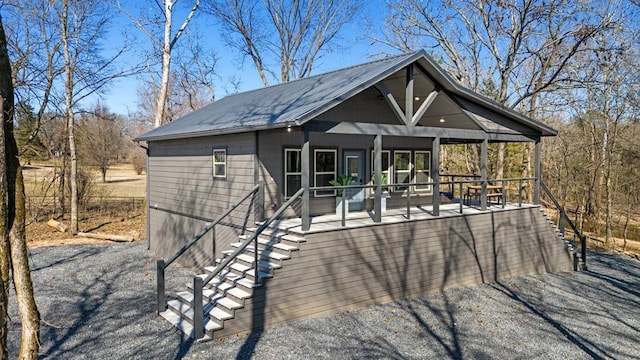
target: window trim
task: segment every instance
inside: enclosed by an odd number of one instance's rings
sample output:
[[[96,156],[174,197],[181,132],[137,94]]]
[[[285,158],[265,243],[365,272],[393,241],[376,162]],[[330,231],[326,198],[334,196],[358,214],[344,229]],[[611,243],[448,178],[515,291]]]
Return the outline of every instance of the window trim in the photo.
[[[284,190],[283,195],[284,193],[284,199],[286,200],[290,198],[288,195],[288,184],[287,177],[296,175],[302,177],[302,169],[300,169],[300,172],[288,172],[287,161],[287,152],[296,152],[300,153],[300,158],[302,155],[302,149],[294,147],[285,147],[283,152],[284,160],[283,162],[284,178],[283,177],[284,182],[283,186]]]
[[[227,178],[228,168],[227,163],[228,165],[227,156],[227,149],[225,148],[213,148],[212,153],[212,172],[213,178],[218,179],[225,179]],[[223,152],[224,154],[224,161],[216,161],[216,152]],[[224,170],[224,174],[221,175],[216,173],[216,165],[223,165]]]
[[[417,183],[418,172],[426,173],[429,182],[434,181],[431,177],[431,150],[414,150],[414,174],[413,183]],[[428,163],[427,161],[428,166],[426,170],[418,170],[416,158],[418,153],[422,153],[427,154]],[[428,193],[432,193],[433,189],[432,190],[432,185],[422,185],[422,187],[419,185],[415,185],[413,190],[415,192]]]
[[[409,150],[401,149],[397,149],[392,153],[394,154],[393,159],[393,183],[401,186],[395,186],[394,191],[406,191],[407,187],[413,182],[413,170],[414,168],[412,160],[413,151]],[[409,170],[398,170],[396,166],[396,153],[409,153],[409,162],[408,160]],[[397,177],[398,173],[404,173],[408,174],[409,183],[397,183]]]
[[[313,148],[313,181],[314,187],[320,187],[317,183],[317,175],[331,175],[332,173],[334,179],[336,179],[338,175],[338,149],[332,148]],[[318,152],[329,152],[334,153],[334,172],[325,172],[327,171],[319,172],[317,171],[317,167],[316,156]],[[314,191],[314,197],[320,198],[323,197],[335,197],[337,194],[336,190],[331,191]]]

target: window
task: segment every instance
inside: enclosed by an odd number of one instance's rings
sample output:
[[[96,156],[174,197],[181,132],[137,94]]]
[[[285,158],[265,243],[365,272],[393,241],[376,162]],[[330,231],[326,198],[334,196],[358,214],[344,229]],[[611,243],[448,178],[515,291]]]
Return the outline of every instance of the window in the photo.
[[[284,182],[285,198],[289,198],[295,194],[301,187],[302,168],[301,161],[301,149],[285,149],[285,180]]]
[[[226,149],[213,149],[213,178],[226,178]]]
[[[431,154],[429,151],[414,151],[415,167],[415,180],[414,182],[418,183],[431,182],[432,180],[430,176]],[[431,191],[431,185],[416,185],[416,191]]]
[[[390,151],[386,150],[381,150],[382,164],[382,168],[381,166],[383,177],[387,179],[387,184],[391,182],[390,173],[391,164],[390,163]],[[374,150],[371,153],[371,166],[372,182],[375,175],[375,159]]]
[[[336,179],[337,161],[337,150],[315,149],[314,152],[314,186],[317,187],[331,186],[330,181]],[[336,190],[323,190],[314,192],[316,197],[325,196],[336,196]]]
[[[407,184],[411,182],[411,172],[412,168],[411,157],[411,151],[400,150],[396,150],[394,153],[394,183],[399,184]],[[396,189],[401,191],[406,189],[406,187],[396,187]]]

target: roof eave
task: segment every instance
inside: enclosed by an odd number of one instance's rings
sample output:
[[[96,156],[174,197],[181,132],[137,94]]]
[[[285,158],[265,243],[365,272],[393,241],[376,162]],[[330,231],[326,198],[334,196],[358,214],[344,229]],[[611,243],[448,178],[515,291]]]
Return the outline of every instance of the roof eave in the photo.
[[[222,135],[256,131],[275,129],[286,128],[290,126],[297,126],[297,122],[288,122],[284,123],[256,126],[241,126],[230,128],[201,131],[186,133],[164,135],[152,136],[141,136],[134,139],[135,142],[140,142],[144,141],[149,142],[174,140],[194,138],[200,137]]]

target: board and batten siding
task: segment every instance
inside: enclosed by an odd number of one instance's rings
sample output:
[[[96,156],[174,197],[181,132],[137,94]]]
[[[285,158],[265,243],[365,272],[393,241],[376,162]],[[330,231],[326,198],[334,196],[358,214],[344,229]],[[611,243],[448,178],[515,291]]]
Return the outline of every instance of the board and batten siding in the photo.
[[[256,289],[254,297],[236,315],[234,319],[225,322],[225,328],[217,336],[224,336],[297,319],[362,308],[374,304],[420,296],[454,286],[492,282],[512,276],[573,270],[571,254],[546,221],[538,207],[471,215],[429,219],[310,234],[305,235],[306,242],[301,244],[300,251],[293,252],[291,259],[285,261],[283,268],[275,270],[275,276]]]
[[[159,256],[165,258],[172,255],[205,227],[206,221],[195,219],[189,216],[214,219],[221,214],[244,195],[248,193],[255,183],[255,141],[254,132],[234,135],[216,136],[179,140],[150,142],[149,147],[149,192],[150,240],[151,248]],[[190,250],[178,259],[181,264],[189,266],[212,265],[213,256],[220,257],[221,251],[229,248],[229,243],[237,241],[238,229],[246,220],[247,207],[246,202],[227,220],[228,225],[216,226],[216,243],[213,242],[213,233],[208,233]],[[213,149],[226,149],[226,179],[213,178]],[[252,212],[249,221],[254,221]]]
[[[302,131],[297,128],[289,132],[285,129],[259,132],[259,180],[265,184],[265,215],[269,216],[285,202],[284,195],[284,148],[301,148],[303,137]],[[336,149],[338,156],[337,160],[338,174],[342,173],[343,165],[343,151],[348,150],[365,150],[365,174],[371,174],[371,152],[373,148],[373,136],[361,136],[317,133],[309,133],[310,147],[311,186],[314,186],[313,159],[314,149]],[[383,149],[388,150],[422,150],[431,151],[432,145],[431,139],[425,138],[409,138],[388,136],[383,138]],[[321,215],[335,212],[335,196],[317,197],[311,196],[310,210],[312,215]],[[431,203],[431,197],[423,195],[417,196],[414,205],[425,205]],[[401,194],[397,194],[394,199],[389,200],[388,205],[392,206],[397,203],[406,204],[406,200],[401,200]],[[300,216],[299,207],[297,203],[296,212],[290,209],[285,215],[291,217]],[[366,208],[370,210],[373,206],[370,200]]]

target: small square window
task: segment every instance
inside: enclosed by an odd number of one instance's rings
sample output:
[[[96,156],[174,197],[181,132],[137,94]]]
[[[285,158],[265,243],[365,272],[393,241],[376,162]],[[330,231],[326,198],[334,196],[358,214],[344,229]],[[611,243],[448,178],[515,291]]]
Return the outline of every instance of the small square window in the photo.
[[[226,173],[227,175],[226,168],[227,162],[226,149],[213,149],[213,178],[226,178]]]

